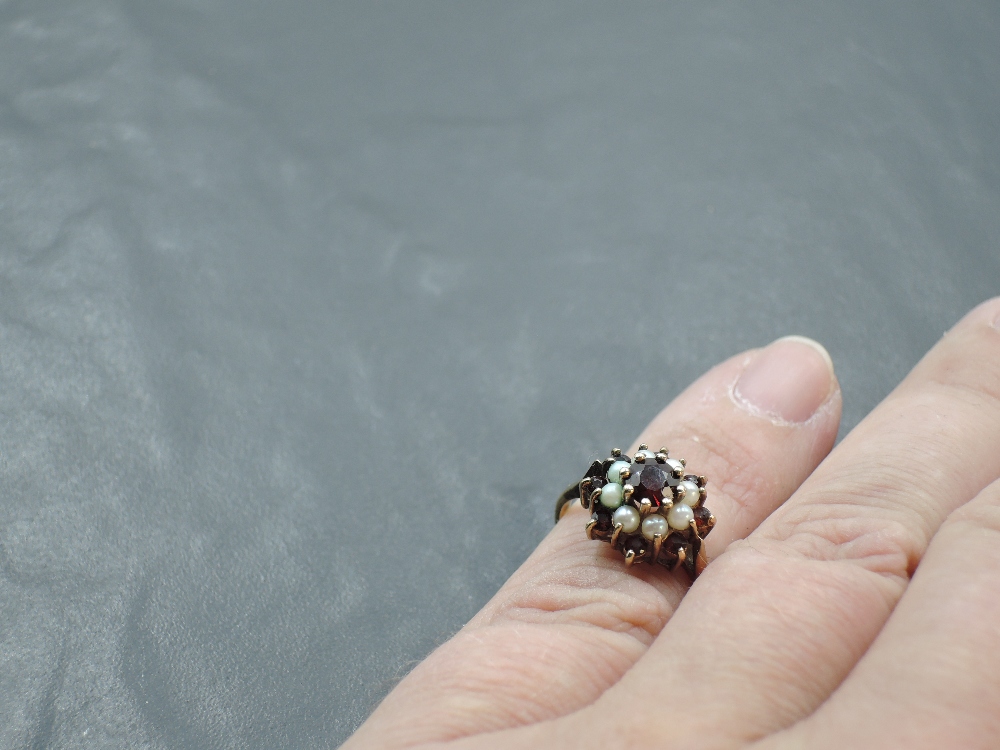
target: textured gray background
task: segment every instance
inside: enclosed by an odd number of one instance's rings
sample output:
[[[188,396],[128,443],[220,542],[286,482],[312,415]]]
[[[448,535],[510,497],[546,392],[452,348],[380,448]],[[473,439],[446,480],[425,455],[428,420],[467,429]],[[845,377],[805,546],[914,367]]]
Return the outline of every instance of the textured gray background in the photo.
[[[845,428],[857,422],[960,314],[1000,290],[1000,6],[995,1],[899,2],[400,2],[304,0],[0,0],[0,748],[324,748],[342,741],[400,675],[475,612],[546,531],[553,498],[593,455],[627,443],[654,412],[697,374],[728,355],[789,332],[809,334],[829,345],[845,388]]]

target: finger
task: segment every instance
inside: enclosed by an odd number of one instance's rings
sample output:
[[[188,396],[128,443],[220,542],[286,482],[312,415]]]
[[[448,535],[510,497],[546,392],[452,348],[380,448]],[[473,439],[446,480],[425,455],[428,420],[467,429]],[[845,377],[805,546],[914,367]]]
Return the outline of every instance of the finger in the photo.
[[[800,336],[788,336],[773,342],[769,347],[740,355],[690,387],[682,396],[653,419],[630,450],[643,443],[669,447],[673,456],[685,457],[690,467],[709,478],[709,505],[719,521],[704,543],[708,559],[714,559],[736,539],[742,539],[793,493],[832,448],[840,422],[841,396],[829,354],[816,342]]]
[[[708,568],[642,661],[601,700],[602,711],[622,710],[637,696],[662,691],[665,679],[684,685],[683,700],[669,702],[636,731],[660,737],[667,732],[681,747],[707,739],[720,746],[752,740],[789,725],[813,711],[833,691],[871,643],[901,595],[931,536],[951,510],[967,501],[1000,474],[1000,332],[991,325],[1000,313],[1000,298],[973,311],[933,349],[889,398],[846,438],[791,499],[744,542],[735,545]]]
[[[1000,482],[995,482],[975,499],[952,514],[935,535],[909,587],[876,641],[834,695],[811,717],[765,744],[770,747],[823,748],[955,747],[970,750],[1000,747],[1000,596]]]
[[[588,540],[583,532],[587,515],[577,503],[476,619],[411,673],[384,702],[357,736],[381,748],[447,739],[525,724],[566,714],[593,701],[640,657],[671,615],[687,586],[658,566],[624,566],[622,556],[605,543]],[[737,356],[707,373],[654,419],[640,441],[670,447],[672,456],[685,457],[690,468],[709,477],[709,504],[719,521],[708,540],[711,552],[746,534],[788,496],[828,452],[835,439],[840,415],[840,394],[828,355],[817,344],[796,339],[776,342],[766,349]],[[733,395],[737,379],[742,387]]]

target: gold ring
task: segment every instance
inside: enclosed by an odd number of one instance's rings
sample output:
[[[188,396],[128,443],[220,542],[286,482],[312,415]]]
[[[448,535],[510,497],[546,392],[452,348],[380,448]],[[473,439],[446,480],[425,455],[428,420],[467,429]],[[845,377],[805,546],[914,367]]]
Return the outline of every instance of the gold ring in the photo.
[[[706,506],[706,477],[687,473],[684,459],[672,459],[665,447],[654,453],[643,443],[632,459],[615,448],[604,461],[594,461],[582,479],[563,493],[556,504],[556,522],[562,517],[572,502],[577,501],[592,514],[585,528],[588,538],[608,542],[624,556],[626,566],[645,562],[662,565],[671,571],[680,565],[695,579],[707,564],[702,543],[715,524],[716,519]]]

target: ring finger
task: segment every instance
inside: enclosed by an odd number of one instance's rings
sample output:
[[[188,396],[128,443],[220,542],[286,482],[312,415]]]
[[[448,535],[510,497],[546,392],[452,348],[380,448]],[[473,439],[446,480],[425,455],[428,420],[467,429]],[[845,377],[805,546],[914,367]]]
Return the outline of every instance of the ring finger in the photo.
[[[931,351],[900,386],[848,436],[790,500],[745,541],[725,553],[697,584],[641,662],[602,698],[602,714],[624,711],[636,695],[650,695],[663,690],[664,680],[688,678],[682,700],[669,701],[634,732],[642,739],[671,737],[682,747],[710,739],[717,745],[738,745],[788,726],[811,713],[839,685],[884,625],[930,540],[945,517],[1000,475],[1000,332],[994,326],[1000,315],[1000,300],[993,300],[970,313]]]
[[[625,566],[621,555],[605,544],[587,540],[583,529],[587,515],[577,503],[487,606],[460,633],[416,668],[389,696],[353,740],[384,748],[450,739],[527,724],[563,715],[594,701],[642,655],[670,617],[687,586],[657,566]],[[734,357],[706,374],[656,417],[637,442],[669,446],[672,455],[686,458],[691,469],[709,478],[709,504],[719,521],[706,543],[709,556],[717,554],[734,539],[742,538],[789,496],[832,447],[840,420],[840,394],[828,355],[815,343],[800,339],[784,339],[762,350]]]

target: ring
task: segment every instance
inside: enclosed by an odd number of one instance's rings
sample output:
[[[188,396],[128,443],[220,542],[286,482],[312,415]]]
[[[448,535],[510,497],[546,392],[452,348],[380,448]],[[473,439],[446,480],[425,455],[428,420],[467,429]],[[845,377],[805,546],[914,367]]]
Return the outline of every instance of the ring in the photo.
[[[623,554],[626,565],[647,562],[662,565],[671,571],[681,565],[694,579],[707,565],[702,543],[715,524],[716,518],[704,505],[707,496],[706,477],[685,473],[686,461],[670,458],[666,447],[655,453],[642,444],[632,459],[615,448],[607,459],[594,462],[581,480],[563,493],[556,504],[556,522],[560,519],[573,501],[579,501],[583,508],[592,512],[586,527],[587,538],[606,541]]]

